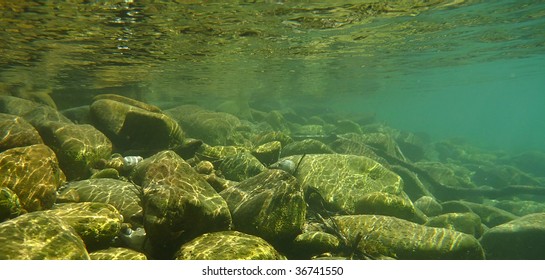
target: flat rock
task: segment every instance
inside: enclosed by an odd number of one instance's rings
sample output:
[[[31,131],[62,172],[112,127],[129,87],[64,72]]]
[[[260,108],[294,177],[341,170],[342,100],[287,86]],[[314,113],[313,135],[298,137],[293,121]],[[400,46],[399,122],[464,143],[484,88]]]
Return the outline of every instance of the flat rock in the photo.
[[[545,259],[545,213],[536,213],[521,217],[512,221],[491,228],[484,233],[480,241],[485,250],[487,259],[527,260],[541,260]]]
[[[477,239],[470,235],[452,230],[441,228],[435,228],[424,226],[401,219],[393,217],[376,215],[351,215],[347,216],[337,216],[333,218],[336,222],[341,233],[349,240],[349,244],[357,243],[357,250],[367,255],[376,256],[387,256],[398,259],[424,259],[428,260],[451,259],[484,259],[484,253],[482,248]]]
[[[9,260],[88,260],[89,256],[84,243],[72,227],[61,219],[53,215],[46,213],[40,211],[26,214],[0,224],[0,259]]]
[[[185,244],[176,252],[176,260],[285,260],[285,257],[278,252],[268,243],[264,240],[258,237],[235,231],[223,231],[204,234],[196,238]]]
[[[10,149],[0,153],[0,187],[6,187],[12,190],[18,197],[22,207],[28,212],[52,208],[51,207],[55,201],[57,188],[65,182],[66,178],[59,166],[55,153],[48,147],[42,144],[37,144],[29,146]]]

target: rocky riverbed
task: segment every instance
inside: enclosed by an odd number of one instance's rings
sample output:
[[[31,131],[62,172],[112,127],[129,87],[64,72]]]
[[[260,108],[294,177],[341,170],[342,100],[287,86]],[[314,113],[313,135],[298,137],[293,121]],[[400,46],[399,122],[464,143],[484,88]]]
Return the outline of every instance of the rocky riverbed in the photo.
[[[297,114],[289,110],[262,111],[247,107],[220,111],[186,104],[165,109],[117,94],[96,95],[90,105],[59,111],[51,100],[31,100],[0,95],[0,259],[245,259],[270,260],[293,259],[545,259],[545,169],[545,153],[533,152],[512,155],[501,152],[484,151],[456,141],[432,142],[417,134],[396,130],[372,119],[360,120],[334,116]]]

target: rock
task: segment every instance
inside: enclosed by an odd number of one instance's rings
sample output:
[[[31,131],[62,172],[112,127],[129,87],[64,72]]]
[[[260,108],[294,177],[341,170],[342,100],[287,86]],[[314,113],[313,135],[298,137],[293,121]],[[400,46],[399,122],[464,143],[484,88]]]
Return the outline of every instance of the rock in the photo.
[[[250,151],[245,148],[234,146],[212,146],[205,144],[201,145],[194,155],[200,160],[206,160],[211,162],[218,166],[221,161],[225,158],[231,156],[235,156],[240,153],[245,153]]]
[[[296,259],[311,259],[312,257],[320,255],[326,253],[335,252],[339,250],[340,243],[338,238],[331,234],[325,232],[319,231],[309,231],[298,235],[293,242],[292,252],[295,256]]]
[[[238,153],[234,155],[223,158],[217,169],[218,169],[225,178],[226,179],[234,181],[241,181],[256,175],[268,169],[256,158],[250,153],[244,152],[246,153]]]
[[[25,147],[13,148],[0,153],[0,187],[6,187],[12,190],[19,198],[22,208],[29,212],[52,208],[51,207],[55,201],[57,188],[65,182],[66,178],[59,166],[55,153],[48,147],[42,144],[37,144]]]
[[[476,214],[480,216],[482,223],[489,227],[493,227],[513,220],[518,218],[518,216],[504,210],[491,206],[470,202],[465,201],[461,201],[462,204],[468,207]]]
[[[284,147],[281,152],[281,157],[285,157],[293,155],[314,154],[331,154],[336,153],[332,149],[320,141],[313,139],[304,139],[306,140],[292,142]]]
[[[427,219],[423,214],[417,211],[411,201],[407,198],[402,196],[379,192],[372,192],[362,195],[355,203],[355,213],[375,214],[388,216],[392,216],[418,223],[424,223]]]
[[[284,147],[288,144],[294,141],[293,140],[293,139],[285,133],[276,131],[269,131],[267,132],[261,133],[254,137],[253,141],[256,145],[260,145],[275,141],[276,141],[280,142],[282,147]]]
[[[541,260],[545,259],[545,213],[534,213],[494,227],[485,232],[480,240],[482,245],[485,250],[487,259],[527,260]]]
[[[448,213],[436,216],[429,219],[425,224],[425,226],[443,228],[449,229],[469,234],[479,238],[484,231],[484,229],[481,223],[481,220],[479,216],[471,212],[464,213]]]
[[[39,134],[34,127],[22,118],[14,115],[2,114],[0,112],[0,152],[4,151],[11,148],[28,146],[36,144],[44,144]]]
[[[47,210],[46,212],[60,218],[74,229],[83,240],[88,250],[91,251],[101,248],[107,248],[120,231],[123,217],[115,207],[109,204],[94,202],[84,202],[80,203],[74,203],[58,204],[51,210]]]
[[[10,189],[6,187],[0,187],[0,222],[5,221],[3,220],[14,218],[20,215],[23,211],[18,196]]]
[[[125,148],[127,150],[139,150],[150,151],[175,148],[183,144],[183,132],[177,122],[165,114],[152,112],[133,106],[108,99],[99,99],[91,104],[91,116],[96,127],[109,137],[117,146]]]
[[[277,161],[278,161],[282,147],[281,143],[278,141],[273,141],[271,142],[265,143],[256,147],[256,148],[251,151],[252,155],[256,157],[263,165],[268,166],[272,164]]]
[[[208,232],[226,230],[230,229],[231,223],[231,216],[226,202],[194,169],[173,151],[162,151],[138,164],[134,172],[133,179],[136,183],[144,187],[143,207],[144,211],[144,227],[151,243],[168,257],[169,249],[201,234]]]
[[[37,128],[45,123],[50,122],[59,122],[67,124],[72,124],[72,122],[58,111],[48,106],[39,106],[22,115],[23,118],[35,127]]]
[[[360,126],[356,123],[350,120],[345,119],[343,120],[338,120],[335,125],[335,133],[337,134],[354,133],[358,134],[362,134],[363,132]]]
[[[143,220],[142,208],[140,204],[140,187],[128,182],[106,178],[92,179],[71,182],[64,186],[59,191],[57,198],[57,203],[82,202],[94,202],[107,203],[115,207],[123,216],[125,222],[132,224],[135,228],[143,224]]]
[[[20,116],[22,116],[26,113],[42,105],[38,103],[28,100],[16,97],[10,96],[0,96],[0,112],[2,113]]]
[[[467,188],[476,188],[476,186],[471,180],[472,172],[465,167],[453,164],[446,164],[438,162],[418,162],[414,164],[420,168],[427,172],[433,179],[442,184],[448,186],[460,187]]]
[[[330,144],[331,149],[335,152],[341,154],[347,154],[367,157],[382,164],[383,165],[387,166],[388,162],[374,152],[373,149],[362,142],[351,138],[350,136],[348,137],[341,135],[335,141]]]
[[[419,199],[415,201],[414,206],[421,210],[421,211],[429,217],[434,216],[441,214],[443,210],[441,204],[434,198],[430,196],[423,196],[419,198]]]
[[[178,260],[284,260],[286,258],[279,253],[269,244],[264,240],[258,237],[235,231],[224,231],[220,232],[208,233],[200,236],[183,245],[178,251],[174,257]]]
[[[219,193],[227,203],[231,212],[236,230],[261,237],[274,245],[283,244],[287,241],[291,241],[297,235],[302,231],[303,224],[305,220],[306,208],[303,191],[295,177],[281,170],[267,170],[232,187],[225,190]]]
[[[50,214],[42,212],[35,212],[22,215],[18,217],[0,224],[0,259],[7,260],[71,260],[73,259],[86,260],[90,259],[84,243],[72,227],[61,219]]]
[[[58,158],[61,168],[68,179],[69,180],[87,179],[91,174],[91,170],[99,160],[110,158],[112,151],[112,144],[108,138],[98,130],[92,126],[87,124],[81,125],[71,124],[59,122],[46,122],[39,125],[38,129],[45,143],[54,150]]]
[[[545,212],[545,203],[535,202],[537,201],[523,200],[499,200],[501,201],[493,200],[485,201],[485,205],[489,205],[509,212],[521,217],[529,214]]]
[[[165,113],[169,115],[181,124],[188,136],[199,139],[210,145],[232,145],[243,144],[244,141],[241,136],[236,130],[241,124],[240,120],[237,117],[227,113],[209,111],[194,105],[183,105],[165,111]]]
[[[295,175],[305,190],[309,187],[313,187],[317,189],[326,202],[334,209],[344,211],[349,214],[357,214],[356,209],[356,204],[365,195],[374,192],[381,192],[399,196],[403,196],[403,188],[401,178],[397,175],[371,159],[361,156],[333,154],[308,154],[300,162],[301,156],[294,156],[283,158],[290,160],[295,163],[299,163],[299,167]]]
[[[289,133],[290,131],[288,124],[281,112],[280,112],[276,110],[271,110],[273,111],[268,112],[265,117],[265,121],[271,126],[272,130],[284,133]]]
[[[100,95],[95,95],[93,98],[94,101],[106,99],[115,101],[128,105],[142,109],[151,112],[162,113],[161,109],[156,106],[127,97],[121,95],[113,94],[98,94]]]
[[[145,254],[126,248],[119,247],[117,248],[114,247],[110,248],[96,251],[89,254],[91,260],[148,260]]]
[[[545,170],[545,153],[538,151],[530,151],[528,152],[524,152],[520,154],[513,156],[507,157],[501,160],[500,162],[510,165],[512,165],[518,168],[523,171],[538,177],[543,177],[543,170]]]
[[[90,108],[89,104],[84,106],[75,107],[67,109],[61,111],[61,113],[73,122],[73,123],[78,124],[92,124],[92,122],[90,112]]]
[[[473,174],[471,178],[473,182],[477,185],[483,185],[497,187],[503,187],[511,185],[529,185],[538,186],[541,184],[538,179],[531,176],[512,166],[506,165],[495,164],[490,166],[480,165],[475,168],[472,168]]]
[[[333,218],[336,222],[341,233],[348,239],[350,244],[357,244],[357,250],[365,255],[376,256],[382,255],[400,259],[424,259],[428,260],[451,259],[484,259],[484,253],[482,248],[478,241],[471,235],[443,228],[433,228],[424,226],[401,219],[393,217],[374,215],[351,215],[349,216],[337,216]]]

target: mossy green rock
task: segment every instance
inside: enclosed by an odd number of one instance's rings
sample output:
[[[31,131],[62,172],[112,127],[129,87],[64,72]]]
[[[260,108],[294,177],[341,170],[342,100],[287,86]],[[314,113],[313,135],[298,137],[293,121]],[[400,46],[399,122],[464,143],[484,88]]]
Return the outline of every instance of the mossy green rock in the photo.
[[[42,105],[38,103],[25,99],[17,97],[2,95],[0,98],[0,112],[2,113],[14,115],[21,116],[25,114]]]
[[[441,204],[434,198],[430,196],[422,196],[414,202],[415,207],[416,207],[422,211],[422,212],[428,216],[436,216],[441,214],[443,210]]]
[[[224,158],[237,155],[237,154],[242,153],[249,152],[249,150],[245,148],[236,146],[211,146],[206,144],[202,144],[196,151],[195,156],[200,160],[205,160],[210,161],[215,164],[216,168]]]
[[[461,204],[470,208],[472,212],[478,215],[481,219],[482,223],[489,227],[494,227],[501,224],[509,222],[518,218],[519,217],[509,212],[492,206],[481,204],[465,201],[460,201]]]
[[[118,234],[121,228],[123,221],[123,217],[115,207],[109,204],[94,202],[84,202],[80,203],[73,203],[59,204],[47,212],[60,218],[74,228],[86,245],[89,251],[99,248],[106,248]]]
[[[235,231],[224,231],[204,234],[196,238],[185,244],[176,252],[176,260],[285,260],[285,257],[275,250],[276,249],[264,240],[258,237]]]
[[[23,211],[18,197],[12,190],[6,187],[0,187],[0,223],[6,219],[17,217]]]
[[[205,232],[217,231],[230,229],[231,223],[231,215],[226,202],[203,177],[199,174],[177,154],[171,151],[164,151],[146,159],[136,166],[133,178],[136,183],[144,187],[143,209],[145,214],[144,219],[144,226],[151,242],[156,246],[162,248],[185,241]]]
[[[415,222],[422,223],[426,221],[426,217],[417,210],[409,199],[400,195],[396,195],[380,192],[372,192],[361,196],[355,203],[355,212],[357,213],[374,214],[392,216]]]
[[[60,167],[55,154],[48,146],[41,144],[37,144],[29,146],[10,149],[0,153],[0,187],[6,187],[12,190],[19,198],[22,208],[29,212],[51,208],[56,199],[56,192],[60,185],[64,183],[66,179]]]
[[[424,226],[401,219],[393,217],[376,215],[352,215],[348,216],[340,216],[334,217],[340,231],[348,240],[350,245],[357,242],[357,250],[362,253],[373,256],[387,256],[398,259],[425,259],[429,260],[448,259],[484,259],[484,253],[482,248],[477,239],[468,234],[442,228],[435,228]]]
[[[102,178],[98,179],[91,179],[71,182],[63,187],[59,192],[57,199],[57,203],[82,202],[98,202],[111,204],[122,214],[126,223],[131,223],[134,227],[141,226],[143,217],[139,194],[141,188],[129,182],[107,178]]]
[[[35,108],[30,111],[25,113],[22,117],[31,124],[35,127],[38,127],[48,122],[59,122],[67,124],[73,124],[71,120],[66,117],[61,113],[55,109],[49,106],[43,106],[43,105]]]
[[[240,126],[241,124],[240,120],[235,116],[227,113],[210,111],[194,105],[183,105],[165,111],[165,113],[169,115],[181,124],[188,136],[201,140],[210,145],[231,145],[242,144],[241,134],[236,131],[236,128]]]
[[[111,247],[113,248],[104,249],[93,252],[89,254],[91,260],[147,260],[146,255],[140,252],[132,250],[127,248],[117,247]]]
[[[110,158],[112,151],[112,143],[105,135],[91,125],[84,124],[84,125],[69,124],[60,122],[46,122],[39,125],[38,129],[46,144],[54,150],[59,160],[60,166],[69,180],[86,179],[91,175],[91,170],[99,160]]]
[[[298,235],[294,240],[293,243],[292,253],[299,259],[309,259],[313,257],[321,254],[326,253],[336,252],[339,248],[340,243],[339,239],[335,236],[331,234],[325,232],[319,231],[309,231]]]
[[[247,152],[239,153],[234,155],[225,157],[221,162],[218,167],[222,174],[226,179],[234,181],[241,181],[256,175],[268,169],[256,158],[252,154]]]
[[[88,260],[89,256],[84,243],[72,227],[61,219],[51,214],[40,211],[26,214],[0,224],[0,259],[7,260],[70,260],[74,259],[83,260]]]
[[[220,194],[227,202],[231,211],[235,228],[240,231],[261,237],[273,244],[282,244],[288,240],[292,240],[297,234],[301,233],[305,219],[306,209],[302,187],[298,183],[295,177],[284,171],[280,170],[268,170],[258,175],[243,181],[239,184],[222,191]]]
[[[470,212],[464,213],[448,213],[436,216],[429,219],[424,225],[431,227],[446,228],[473,235],[477,238],[481,236],[484,230],[479,216],[475,214]]]
[[[529,260],[541,260],[545,259],[545,213],[535,213],[517,219],[504,224],[499,225],[490,229],[484,233],[480,241],[485,250],[487,259]]]
[[[273,141],[258,146],[254,149],[253,149],[251,153],[262,163],[267,166],[271,165],[272,164],[277,161],[278,161],[282,147],[281,142],[277,141]]]
[[[167,149],[177,147],[183,144],[183,133],[181,128],[175,120],[168,116],[162,113],[153,112],[120,102],[108,99],[99,99],[91,104],[91,116],[97,128],[107,135],[116,144],[126,149],[141,150],[149,150]]]
[[[281,152],[282,157],[285,157],[293,155],[312,154],[331,154],[335,153],[334,151],[322,142],[318,140],[312,139],[304,139],[306,140],[296,141],[289,144],[284,147]]]
[[[32,125],[22,118],[14,115],[4,114],[0,113],[0,131],[3,133],[0,133],[0,152],[11,148],[27,146],[35,144],[44,144],[39,134],[36,130]]]
[[[379,163],[371,159],[361,156],[334,154],[308,154],[301,161],[301,156],[294,156],[283,158],[291,161],[295,163],[300,163],[295,175],[304,188],[313,187],[317,189],[326,202],[338,210],[342,210],[350,214],[356,214],[356,204],[367,194],[374,192],[381,192],[399,196],[403,196],[403,188],[401,178],[396,174],[387,169]]]

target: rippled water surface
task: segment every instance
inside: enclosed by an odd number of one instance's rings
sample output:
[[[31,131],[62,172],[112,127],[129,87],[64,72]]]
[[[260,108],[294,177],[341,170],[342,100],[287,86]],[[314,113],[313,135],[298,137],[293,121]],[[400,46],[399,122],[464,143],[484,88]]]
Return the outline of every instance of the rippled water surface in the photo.
[[[125,1],[0,1],[0,92],[14,95],[47,94],[53,98],[60,109],[89,104],[92,95],[103,93],[118,93],[156,104],[165,108],[182,103],[199,103],[212,108],[229,99],[264,110],[292,108],[299,112],[311,110],[333,113],[354,118],[375,114],[377,119],[399,129],[424,132],[435,138],[460,137],[476,145],[509,150],[545,149],[545,3],[541,1],[439,1],[250,1]]]

